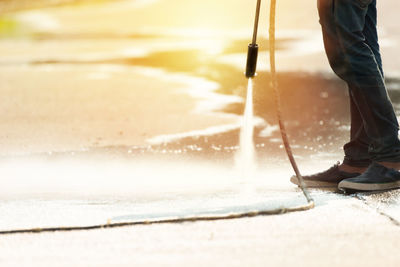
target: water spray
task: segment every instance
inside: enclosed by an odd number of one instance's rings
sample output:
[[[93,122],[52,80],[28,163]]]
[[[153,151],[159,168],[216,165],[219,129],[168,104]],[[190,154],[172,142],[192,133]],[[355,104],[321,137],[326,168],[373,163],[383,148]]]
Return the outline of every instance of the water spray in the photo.
[[[240,169],[241,177],[247,179],[254,177],[255,171],[255,148],[253,134],[254,134],[253,105],[253,86],[252,79],[256,74],[256,70],[258,54],[257,35],[261,2],[261,0],[257,0],[257,5],[254,25],[254,29],[252,43],[248,45],[247,61],[245,75],[248,79],[248,83],[246,95],[245,107],[243,117],[243,121],[240,132],[240,148],[237,155],[237,165]]]

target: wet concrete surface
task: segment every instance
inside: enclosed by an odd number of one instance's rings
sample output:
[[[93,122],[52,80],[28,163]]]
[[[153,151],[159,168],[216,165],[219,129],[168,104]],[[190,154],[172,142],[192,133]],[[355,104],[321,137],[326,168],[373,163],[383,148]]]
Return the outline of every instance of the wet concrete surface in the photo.
[[[250,265],[255,266],[292,266],[296,264],[311,266],[352,266],[356,265],[371,266],[381,265],[384,260],[386,266],[398,266],[398,257],[396,253],[387,253],[397,247],[400,233],[399,227],[384,215],[365,203],[353,197],[340,196],[331,193],[314,191],[312,193],[317,203],[316,208],[312,211],[283,215],[226,221],[204,222],[130,227],[114,229],[64,233],[52,233],[6,236],[2,236],[0,262],[6,266],[33,266],[31,264],[67,266],[85,266],[89,263],[98,266],[171,266],[191,264],[195,266],[213,265],[234,266]],[[73,223],[72,215],[86,217],[91,214],[93,220],[96,216],[93,206],[87,208],[77,201],[70,200],[63,202],[54,200],[45,204],[37,202],[32,212],[37,211],[38,204],[42,204],[45,213],[50,212],[67,222]],[[114,213],[116,208],[121,211],[121,207],[101,202],[96,204],[104,207],[97,209],[108,215]],[[87,212],[76,213],[77,209],[70,213],[71,209],[55,212],[56,204],[60,207],[79,205],[79,209]],[[108,211],[104,206],[114,207]],[[133,206],[127,201],[129,207],[126,211]],[[184,205],[195,204],[191,201]],[[207,198],[210,202],[214,198]]]
[[[317,206],[312,210],[290,214],[221,221],[127,227],[116,229],[35,234],[22,234],[1,236],[1,247],[0,262],[6,266],[48,266],[56,264],[60,266],[85,266],[89,265],[112,266],[171,266],[192,264],[196,266],[213,265],[217,262],[225,266],[265,266],[266,262],[275,266],[291,266],[296,263],[312,266],[352,266],[356,265],[377,266],[384,260],[386,266],[397,266],[398,254],[388,252],[396,249],[400,235],[399,222],[399,190],[369,194],[344,195],[335,191],[325,190],[310,190]],[[103,151],[99,156],[92,152],[92,160],[87,161],[87,154],[40,156],[36,160],[19,158],[1,164],[4,175],[1,182],[9,187],[1,189],[0,213],[4,215],[0,223],[1,230],[41,227],[76,226],[171,218],[194,215],[223,214],[295,206],[306,203],[299,189],[289,183],[288,178],[292,172],[287,162],[281,161],[279,165],[259,166],[256,177],[242,178],[229,161],[215,161],[215,157],[209,158],[214,162],[167,156],[162,159],[148,156],[121,158],[121,154],[105,158]],[[302,171],[311,172],[329,166],[329,161],[320,161],[320,166],[300,164]]]
[[[248,38],[237,32],[222,42],[216,35],[206,37],[177,34],[155,27],[159,21],[149,21],[150,8],[137,8],[135,4],[100,6],[97,14],[90,7],[51,9],[14,15],[19,21],[32,26],[27,31],[1,40],[0,70],[3,76],[0,85],[3,94],[0,144],[1,148],[0,230],[38,227],[75,226],[203,214],[220,214],[292,206],[306,203],[301,191],[289,182],[292,172],[283,149],[276,123],[275,110],[266,63],[266,40],[260,39],[262,49],[259,74],[255,80],[255,96],[257,172],[253,177],[240,177],[235,160],[238,151],[240,119],[247,82],[243,77],[241,67]],[[296,265],[319,266],[397,266],[400,231],[399,191],[346,195],[334,191],[310,190],[317,208],[306,212],[226,221],[142,226],[78,232],[12,235],[0,237],[0,266],[173,266],[186,265],[205,266],[291,266]],[[296,7],[303,11],[293,16],[281,16],[280,26],[284,27],[278,42],[279,81],[283,102],[283,111],[294,153],[303,175],[327,168],[343,157],[341,147],[348,138],[349,125],[347,90],[344,84],[331,74],[321,48],[313,6],[282,1],[280,10],[284,15]],[[384,42],[389,73],[386,83],[398,114],[400,81],[396,75],[397,60],[393,53],[398,35],[397,26],[383,36],[395,42]],[[227,35],[233,28],[250,20],[242,16],[240,20],[230,19],[223,22]],[[242,2],[231,2],[238,17],[244,12]],[[168,16],[164,10],[166,3],[155,1],[160,17]],[[386,30],[395,25],[391,15],[384,18]],[[300,20],[309,28],[302,32],[294,26]],[[109,23],[95,23],[98,16],[106,16]],[[175,16],[170,23],[175,27],[180,25],[181,18]],[[121,30],[128,20],[135,31]],[[214,5],[215,1],[203,1],[201,8]],[[192,28],[196,23],[195,17],[187,21]],[[140,28],[144,24],[154,26],[151,30]],[[197,84],[201,92],[188,90]],[[226,7],[218,2],[218,10]],[[173,9],[172,14],[183,12]]]

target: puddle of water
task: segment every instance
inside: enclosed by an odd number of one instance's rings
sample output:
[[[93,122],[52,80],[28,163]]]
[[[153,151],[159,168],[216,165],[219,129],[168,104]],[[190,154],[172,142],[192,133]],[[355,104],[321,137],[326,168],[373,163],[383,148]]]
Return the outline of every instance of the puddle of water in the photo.
[[[79,225],[106,223],[109,218],[113,221],[149,219],[196,215],[234,213],[262,209],[273,209],[305,202],[301,194],[288,180],[290,173],[278,168],[259,169],[253,175],[251,180],[243,180],[239,173],[228,164],[182,160],[128,160],[112,158],[92,160],[73,159],[66,157],[62,159],[45,160],[21,159],[4,161],[0,164],[3,174],[0,180],[2,186],[0,190],[0,212],[7,215],[0,223],[0,229],[53,226],[62,225]],[[250,193],[248,187],[253,189]]]

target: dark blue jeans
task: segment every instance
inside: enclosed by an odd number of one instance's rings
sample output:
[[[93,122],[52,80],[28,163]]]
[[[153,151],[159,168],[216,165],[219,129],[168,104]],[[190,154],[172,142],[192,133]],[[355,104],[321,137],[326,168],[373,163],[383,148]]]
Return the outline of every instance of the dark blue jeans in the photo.
[[[353,166],[368,166],[371,161],[381,161],[400,162],[400,142],[398,138],[399,125],[393,107],[386,90],[377,33],[377,17],[376,0],[318,0],[318,8],[326,53],[333,71],[348,84],[350,97],[351,125],[350,142],[344,146],[345,158],[343,162]]]

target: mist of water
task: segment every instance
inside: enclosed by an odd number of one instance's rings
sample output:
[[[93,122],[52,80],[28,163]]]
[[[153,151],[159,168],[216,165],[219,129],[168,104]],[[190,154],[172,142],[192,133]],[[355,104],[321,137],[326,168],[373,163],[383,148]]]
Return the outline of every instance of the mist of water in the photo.
[[[246,98],[245,107],[240,134],[240,148],[236,157],[236,167],[240,170],[242,178],[249,179],[253,178],[255,171],[256,167],[255,158],[255,147],[253,137],[254,132],[253,95],[253,83],[252,79],[248,79],[247,95]]]

